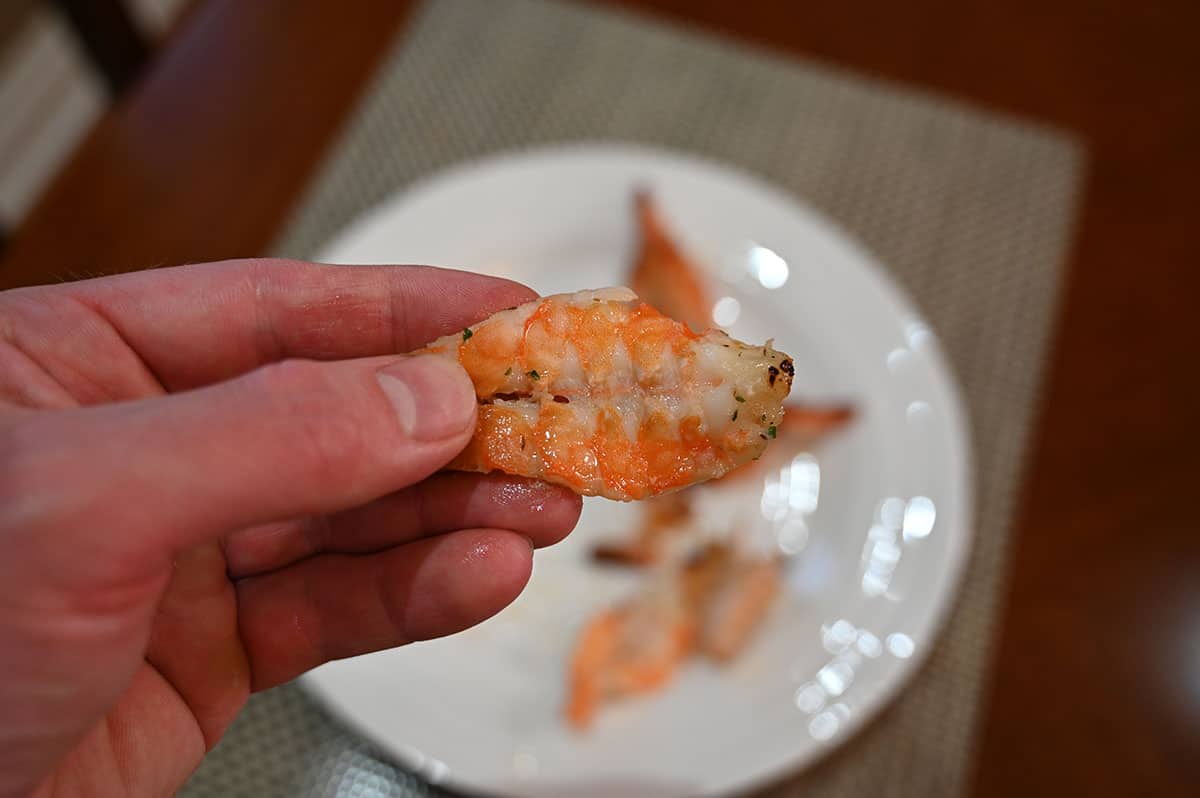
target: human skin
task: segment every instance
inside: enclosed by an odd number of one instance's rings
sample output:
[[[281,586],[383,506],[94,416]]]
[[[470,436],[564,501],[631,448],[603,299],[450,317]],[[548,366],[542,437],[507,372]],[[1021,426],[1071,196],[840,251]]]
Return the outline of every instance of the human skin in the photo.
[[[507,281],[426,267],[331,267],[292,261],[251,260],[199,265],[0,293],[0,796],[169,795],[179,788],[239,712],[250,693],[282,683],[326,661],[456,632],[490,617],[514,599],[529,578],[533,549],[561,540],[577,521],[581,501],[565,490],[517,478],[439,472],[467,442],[475,424],[475,392],[460,367],[437,358],[396,355],[533,297],[531,290]]]

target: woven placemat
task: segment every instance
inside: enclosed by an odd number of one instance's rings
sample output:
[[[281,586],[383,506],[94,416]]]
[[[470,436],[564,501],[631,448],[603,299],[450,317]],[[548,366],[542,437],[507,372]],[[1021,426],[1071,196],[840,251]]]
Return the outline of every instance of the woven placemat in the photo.
[[[670,147],[728,161],[783,186],[837,220],[876,252],[914,299],[941,337],[968,401],[977,456],[977,539],[958,605],[929,663],[889,710],[835,756],[768,792],[772,795],[855,796],[936,796],[961,793],[968,772],[1006,557],[1010,522],[1041,373],[1082,162],[1081,148],[1054,131],[813,63],[771,57],[727,41],[581,5],[540,0],[430,0],[409,27],[277,247],[278,254],[310,256],[343,225],[410,182],[461,160],[506,149],[577,140],[622,140]],[[440,794],[394,766],[326,717],[293,685],[257,697],[184,790],[185,796],[413,796]]]

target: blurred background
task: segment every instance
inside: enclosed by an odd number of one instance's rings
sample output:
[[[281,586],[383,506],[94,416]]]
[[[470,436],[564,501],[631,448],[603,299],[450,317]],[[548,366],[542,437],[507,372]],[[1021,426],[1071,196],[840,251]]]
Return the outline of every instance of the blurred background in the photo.
[[[0,229],[11,230],[21,222],[54,175],[107,108],[136,80],[156,50],[166,39],[188,4],[186,0],[91,0],[56,2],[37,0],[7,0],[0,8],[0,169]]]
[[[1194,306],[1200,285],[1200,46],[1200,2],[1165,0],[1136,4],[1114,0],[930,0],[818,3],[753,0],[596,0],[569,5],[633,15],[637,22],[796,61],[798,68],[834,71],[957,103],[956,107],[1043,126],[1080,144],[1084,174],[1075,208],[1033,423],[1012,517],[982,700],[967,780],[953,790],[981,796],[1083,792],[1093,795],[1186,795],[1200,786],[1200,526],[1193,496],[1200,476],[1200,323]],[[378,71],[427,4],[410,0],[3,0],[0,4],[0,288],[271,251],[377,78]],[[479,16],[497,10],[488,0],[475,0]]]

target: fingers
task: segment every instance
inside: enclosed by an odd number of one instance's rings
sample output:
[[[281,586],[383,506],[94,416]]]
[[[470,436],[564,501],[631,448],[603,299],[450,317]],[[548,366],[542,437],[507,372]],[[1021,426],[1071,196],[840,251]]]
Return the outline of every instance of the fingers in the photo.
[[[273,570],[318,553],[363,553],[377,551],[432,535],[465,528],[498,528],[516,531],[540,548],[558,542],[574,527],[582,507],[581,498],[566,489],[537,481],[495,474],[440,473],[412,487],[334,515],[263,525],[239,530],[226,540],[225,553],[230,574],[236,578]]]
[[[171,578],[156,607],[156,614],[144,657],[191,710],[207,745],[214,745],[245,703],[249,691],[250,673],[237,627],[237,609],[234,587],[227,576],[224,558],[216,541],[179,552],[172,563]]]
[[[77,545],[96,554],[158,543],[158,552],[190,546],[235,527],[354,507],[421,480],[444,465],[463,447],[473,431],[476,408],[472,384],[459,366],[442,358],[424,357],[331,362],[287,361],[213,387],[155,399],[30,415],[26,422],[10,428],[0,464],[0,499],[60,531],[54,545]],[[45,488],[50,485],[71,485],[50,501]]]
[[[61,287],[30,289],[34,292],[66,291],[113,327],[168,390],[175,391],[213,383],[284,358],[343,359],[408,352],[440,336],[476,322],[494,312],[533,299],[535,293],[511,281],[463,272],[420,266],[332,266],[285,260],[257,259],[172,268],[85,281]]]
[[[284,682],[324,662],[449,634],[481,622],[510,604],[529,579],[533,555],[528,541],[512,532],[477,528],[421,540],[369,556],[321,555],[272,573],[237,582],[240,630],[252,668],[254,689],[259,690]]]

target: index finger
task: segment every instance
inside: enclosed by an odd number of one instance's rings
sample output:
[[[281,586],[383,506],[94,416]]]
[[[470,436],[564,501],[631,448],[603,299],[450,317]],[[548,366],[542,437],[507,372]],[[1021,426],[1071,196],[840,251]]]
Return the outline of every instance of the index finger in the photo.
[[[536,296],[529,288],[505,279],[425,266],[333,266],[291,260],[253,259],[169,268],[80,282],[48,290],[65,290],[105,318],[169,391],[179,390],[220,381],[285,358],[340,359],[408,352],[444,334],[474,323],[496,311],[525,302]]]

